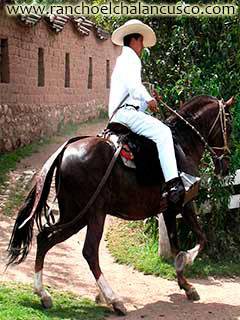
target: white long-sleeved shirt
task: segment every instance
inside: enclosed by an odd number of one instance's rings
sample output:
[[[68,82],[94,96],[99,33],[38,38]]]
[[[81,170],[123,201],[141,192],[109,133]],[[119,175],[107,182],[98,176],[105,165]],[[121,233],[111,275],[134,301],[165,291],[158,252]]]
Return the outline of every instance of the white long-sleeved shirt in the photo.
[[[130,104],[135,106],[139,106],[139,111],[145,111],[147,107],[147,102],[153,99],[146,89],[142,83],[141,74],[141,61],[135,51],[129,47],[124,46],[121,54],[117,59],[111,78],[110,94],[109,99],[109,118],[112,114],[126,95],[129,93],[129,97],[124,101],[124,104]]]

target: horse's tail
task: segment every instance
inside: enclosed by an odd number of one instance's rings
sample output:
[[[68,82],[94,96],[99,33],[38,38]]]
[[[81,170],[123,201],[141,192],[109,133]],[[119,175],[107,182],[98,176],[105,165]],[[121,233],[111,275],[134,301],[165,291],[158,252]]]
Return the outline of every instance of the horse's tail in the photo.
[[[20,209],[17,216],[8,247],[8,252],[9,260],[7,266],[11,264],[19,264],[25,260],[30,250],[33,236],[33,232],[34,220],[36,219],[37,224],[40,232],[42,228],[42,225],[39,226],[39,221],[41,221],[41,218],[43,207],[46,214],[47,200],[49,193],[54,170],[56,165],[55,162],[48,172],[45,180],[43,184],[39,186],[40,182],[41,181],[37,181],[33,188],[29,193],[24,203]],[[40,197],[37,191],[41,186],[41,192]]]
[[[39,231],[42,231],[46,229],[42,222],[42,212],[44,208],[46,222],[50,225],[50,219],[51,217],[54,224],[54,216],[48,214],[48,208],[47,201],[55,168],[59,168],[64,151],[67,145],[80,139],[86,138],[86,136],[79,137],[73,138],[66,142],[46,161],[39,174],[35,185],[28,195],[23,205],[19,211],[14,227],[8,247],[9,259],[7,266],[11,264],[19,264],[25,260],[30,250],[32,241],[34,221],[35,220]]]
[[[62,155],[66,147],[67,143],[65,143],[49,158],[42,168],[38,177],[35,185],[30,192],[27,197],[23,205],[20,209],[17,217],[15,223],[11,237],[8,247],[8,252],[9,260],[7,266],[11,264],[19,264],[25,260],[30,250],[32,241],[33,233],[34,220],[36,220],[39,232],[43,230],[42,221],[42,210],[44,209],[46,221],[49,222],[47,214],[47,199],[49,194],[54,171],[55,168],[60,164]]]
[[[36,184],[30,192],[27,197],[23,205],[19,211],[13,230],[9,244],[8,248],[9,256],[9,260],[7,266],[13,263],[18,264],[25,260],[29,252],[32,240],[34,220],[34,216],[29,220],[27,222],[22,228],[19,228],[22,224],[29,216],[29,215],[32,210],[35,201],[36,193]]]

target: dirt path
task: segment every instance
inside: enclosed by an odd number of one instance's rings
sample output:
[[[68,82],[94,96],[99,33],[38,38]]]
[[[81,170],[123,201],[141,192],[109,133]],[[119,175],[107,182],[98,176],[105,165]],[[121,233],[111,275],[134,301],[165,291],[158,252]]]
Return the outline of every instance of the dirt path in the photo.
[[[176,282],[162,279],[140,273],[127,266],[115,264],[107,249],[105,240],[102,240],[100,248],[100,257],[102,269],[106,277],[116,292],[123,297],[126,306],[129,312],[127,316],[121,318],[130,320],[143,319],[165,319],[169,320],[176,319],[180,320],[187,319],[192,320],[196,319],[205,320],[240,320],[240,279],[213,279],[192,281],[200,294],[201,298],[200,302],[192,303],[188,301],[178,287]],[[46,259],[44,271],[44,283],[49,286],[66,290],[70,290],[80,295],[94,299],[97,291],[93,277],[81,253],[85,233],[85,229],[78,234],[52,249]],[[5,252],[12,228],[14,222],[14,218],[8,218],[1,215],[0,234],[0,280],[4,281],[11,280],[33,283],[33,274],[35,251],[35,241],[27,260],[19,266],[9,268],[4,274],[4,264],[6,261]],[[20,162],[16,171],[20,174],[24,171],[29,170],[39,170],[46,159],[55,151],[59,144],[57,143],[43,147],[41,151]],[[82,126],[77,134],[94,134],[104,127],[104,122],[100,122]],[[110,223],[114,222],[114,217],[107,220],[106,228]],[[112,315],[109,320],[119,319],[119,317]]]

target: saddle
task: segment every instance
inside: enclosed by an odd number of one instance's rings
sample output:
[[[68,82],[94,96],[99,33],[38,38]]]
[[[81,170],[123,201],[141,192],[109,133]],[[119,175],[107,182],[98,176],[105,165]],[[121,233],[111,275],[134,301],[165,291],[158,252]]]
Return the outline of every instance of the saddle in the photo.
[[[110,122],[101,135],[105,138],[113,142],[116,147],[120,142],[122,145],[122,149],[120,153],[120,157],[123,164],[128,168],[136,170],[136,176],[139,184],[143,185],[148,186],[160,185],[160,181],[164,181],[162,170],[160,166],[156,144],[151,140],[143,136],[134,133],[127,127],[119,123]]]

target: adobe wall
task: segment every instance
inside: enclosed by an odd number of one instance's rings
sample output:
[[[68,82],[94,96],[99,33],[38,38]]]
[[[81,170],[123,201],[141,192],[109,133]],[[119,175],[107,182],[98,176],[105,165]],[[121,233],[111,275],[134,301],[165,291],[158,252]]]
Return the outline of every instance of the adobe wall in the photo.
[[[45,135],[50,135],[57,131],[60,124],[71,121],[76,123],[96,116],[101,108],[107,105],[109,91],[106,87],[106,60],[110,59],[110,70],[112,71],[116,58],[119,53],[119,48],[113,45],[109,39],[104,41],[97,39],[92,31],[89,36],[81,37],[70,21],[67,23],[62,32],[55,34],[44,21],[40,21],[37,25],[30,27],[21,24],[16,18],[6,16],[4,11],[0,8],[0,39],[8,38],[10,77],[10,83],[0,83],[0,152],[9,151]],[[45,87],[38,87],[38,48],[44,48],[45,72]],[[70,52],[70,88],[64,88],[65,62],[65,55]],[[88,79],[89,57],[92,57],[93,65],[93,88],[88,90]]]

